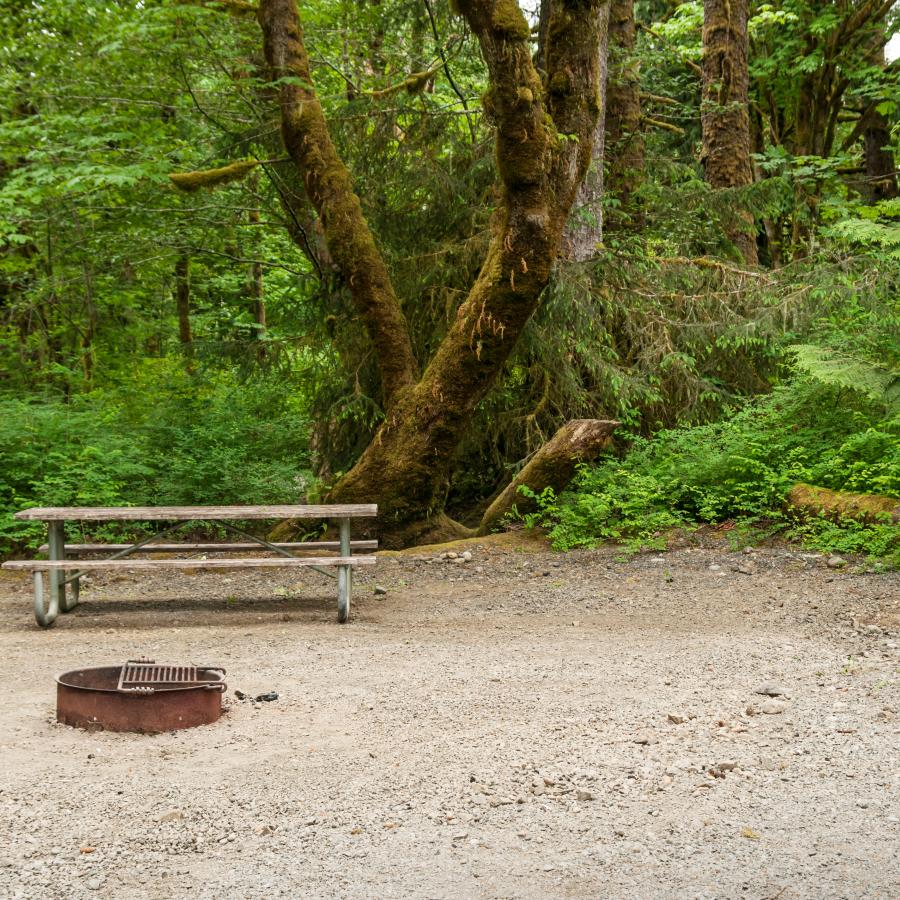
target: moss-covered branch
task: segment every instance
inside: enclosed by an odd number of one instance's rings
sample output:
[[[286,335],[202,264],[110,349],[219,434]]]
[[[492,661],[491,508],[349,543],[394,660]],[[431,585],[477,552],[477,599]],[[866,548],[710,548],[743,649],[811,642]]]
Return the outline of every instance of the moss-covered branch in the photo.
[[[182,173],[170,173],[169,178],[176,187],[185,192],[194,192],[202,188],[214,188],[229,183],[241,180],[251,173],[261,162],[257,160],[241,160],[215,169],[194,171]]]
[[[405,92],[411,95],[421,93],[442,67],[438,66],[427,70],[412,73],[408,77],[397,83],[381,90],[367,91],[366,95],[375,100],[386,99],[398,93]]]
[[[265,55],[273,77],[277,81],[284,144],[302,177],[309,198],[318,215],[332,259],[345,282],[374,347],[381,375],[385,407],[389,408],[414,381],[417,368],[405,318],[382,256],[362,212],[359,199],[354,192],[350,173],[338,154],[330,136],[324,114],[313,87],[309,62],[295,0],[261,0],[258,18],[262,30]]]

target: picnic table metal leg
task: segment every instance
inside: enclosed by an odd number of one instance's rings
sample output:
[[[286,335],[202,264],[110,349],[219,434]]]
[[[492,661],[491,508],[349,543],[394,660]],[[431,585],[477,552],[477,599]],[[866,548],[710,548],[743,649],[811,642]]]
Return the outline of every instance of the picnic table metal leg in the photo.
[[[352,566],[342,565],[338,567],[338,622],[345,623],[349,620],[352,587]],[[340,554],[343,558],[351,556],[350,527],[350,518],[344,518],[339,521]]]
[[[59,612],[58,597],[58,593],[54,593],[51,588],[49,604],[47,610],[44,609],[44,599],[43,576],[40,571],[33,572],[34,592],[34,609],[36,621],[40,627],[48,627],[53,624]]]
[[[51,570],[48,574],[49,588],[51,603],[55,603],[56,609],[63,612],[68,612],[78,604],[78,592],[73,589],[71,603],[66,598],[66,575],[64,570]],[[65,560],[65,529],[63,521],[50,521],[48,525],[48,555],[51,560]]]

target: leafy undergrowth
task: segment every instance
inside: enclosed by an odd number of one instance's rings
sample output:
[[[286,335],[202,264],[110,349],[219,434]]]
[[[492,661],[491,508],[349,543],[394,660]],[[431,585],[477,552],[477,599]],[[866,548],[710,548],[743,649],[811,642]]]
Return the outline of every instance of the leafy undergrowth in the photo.
[[[279,502],[303,495],[307,465],[308,421],[290,391],[275,381],[258,380],[251,385],[220,377],[208,381],[162,362],[166,371],[136,371],[127,385],[77,396],[68,403],[45,396],[21,399],[0,399],[0,556],[22,547],[35,548],[46,536],[42,523],[15,521],[13,512],[30,506],[102,506],[256,504]],[[111,540],[134,530],[134,524],[93,527],[90,536]]]
[[[625,458],[609,458],[583,469],[570,489],[558,498],[550,490],[537,497],[538,511],[526,517],[527,524],[547,527],[553,547],[560,550],[607,541],[621,542],[630,549],[665,547],[667,530],[734,521],[733,535],[748,542],[778,534],[823,551],[868,554],[896,567],[900,562],[900,529],[888,521],[868,524],[849,519],[836,523],[820,518],[797,519],[785,510],[784,498],[794,483],[805,482],[836,490],[900,497],[900,416],[886,403],[863,392],[801,374],[720,422],[662,431],[651,440],[635,438]]]

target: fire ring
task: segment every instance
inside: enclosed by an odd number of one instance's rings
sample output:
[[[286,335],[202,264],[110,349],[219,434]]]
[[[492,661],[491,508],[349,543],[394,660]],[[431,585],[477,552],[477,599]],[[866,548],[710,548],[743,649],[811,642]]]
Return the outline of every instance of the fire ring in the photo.
[[[149,659],[130,660],[121,666],[94,667],[70,671],[57,676],[57,720],[67,725],[94,730],[147,733],[156,733],[214,723],[221,716],[221,698],[226,689],[224,669],[215,667],[160,665]]]

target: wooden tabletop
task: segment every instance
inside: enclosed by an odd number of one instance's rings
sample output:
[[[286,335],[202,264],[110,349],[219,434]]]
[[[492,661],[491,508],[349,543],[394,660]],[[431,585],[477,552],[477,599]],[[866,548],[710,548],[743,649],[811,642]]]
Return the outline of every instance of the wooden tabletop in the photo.
[[[313,518],[333,518],[373,517],[377,515],[377,504],[358,504],[324,505],[219,506],[111,507],[104,508],[82,507],[51,507],[26,509],[15,514],[15,519],[53,521],[68,520],[117,521],[135,520],[140,521],[155,520],[170,521]]]

